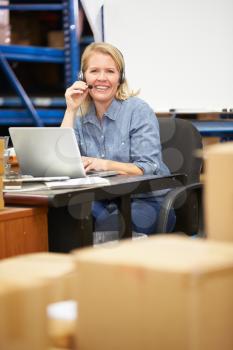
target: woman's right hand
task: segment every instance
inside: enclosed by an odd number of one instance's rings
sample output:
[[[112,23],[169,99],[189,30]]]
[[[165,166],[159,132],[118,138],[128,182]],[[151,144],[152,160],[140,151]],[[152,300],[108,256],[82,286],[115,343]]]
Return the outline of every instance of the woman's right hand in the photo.
[[[67,89],[65,93],[66,104],[67,106],[67,110],[75,112],[79,107],[81,104],[85,99],[88,93],[88,85],[83,81],[76,81],[69,87]]]

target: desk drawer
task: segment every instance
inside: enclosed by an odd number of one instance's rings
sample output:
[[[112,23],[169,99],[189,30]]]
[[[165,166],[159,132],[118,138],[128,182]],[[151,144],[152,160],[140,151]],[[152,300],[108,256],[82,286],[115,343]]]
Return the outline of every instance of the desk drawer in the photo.
[[[17,255],[43,251],[48,251],[48,238],[47,215],[47,207],[34,208],[6,207],[0,211],[0,258],[5,258]]]

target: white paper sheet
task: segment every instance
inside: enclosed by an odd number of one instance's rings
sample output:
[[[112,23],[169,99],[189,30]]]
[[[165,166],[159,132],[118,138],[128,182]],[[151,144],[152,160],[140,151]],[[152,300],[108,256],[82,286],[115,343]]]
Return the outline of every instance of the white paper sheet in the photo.
[[[55,181],[47,182],[45,183],[47,187],[47,188],[52,189],[69,188],[84,187],[92,185],[100,184],[101,185],[107,185],[109,184],[109,180],[99,177],[85,177],[87,178],[68,179],[70,180],[60,181]]]

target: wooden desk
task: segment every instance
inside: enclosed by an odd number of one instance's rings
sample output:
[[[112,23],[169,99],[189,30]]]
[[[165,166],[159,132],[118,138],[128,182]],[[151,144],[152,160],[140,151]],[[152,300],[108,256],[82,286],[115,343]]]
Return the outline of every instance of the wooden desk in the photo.
[[[134,194],[150,192],[151,191],[177,187],[183,185],[186,181],[186,176],[181,174],[175,174],[170,176],[160,177],[155,175],[131,176],[120,175],[109,178],[109,185],[99,185],[72,189],[54,190],[41,189],[41,190],[25,192],[8,192],[4,194],[5,199],[5,203],[10,204],[36,205],[41,206],[48,206],[49,251],[58,252],[68,252],[73,249],[86,246],[93,244],[93,229],[91,211],[91,205],[94,200],[98,200],[119,198],[119,214],[123,217],[125,225],[120,233],[120,237],[125,238],[132,237],[131,218],[131,205],[130,196]]]
[[[47,208],[22,208],[6,207],[0,211],[0,258],[5,258],[21,254],[44,251],[48,251],[48,237],[47,214]]]

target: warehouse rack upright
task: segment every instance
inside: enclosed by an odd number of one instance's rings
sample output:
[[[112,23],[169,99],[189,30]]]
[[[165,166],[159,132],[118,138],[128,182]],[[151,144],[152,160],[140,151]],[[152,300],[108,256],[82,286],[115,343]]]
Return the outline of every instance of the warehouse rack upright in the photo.
[[[46,47],[11,45],[0,45],[0,69],[6,76],[19,98],[6,99],[0,98],[0,105],[8,104],[9,109],[0,108],[0,125],[33,125],[38,126],[58,124],[61,119],[64,112],[64,100],[61,98],[47,98],[43,100],[43,109],[36,108],[39,103],[38,99],[30,99],[28,95],[17,77],[9,62],[41,62],[58,63],[64,65],[64,75],[65,87],[69,86],[72,82],[76,80],[79,69],[80,46],[78,41],[77,28],[78,0],[65,0],[55,3],[31,4],[12,4],[0,6],[0,10],[21,11],[61,11],[64,35],[64,49]],[[19,109],[20,105],[25,109]]]

